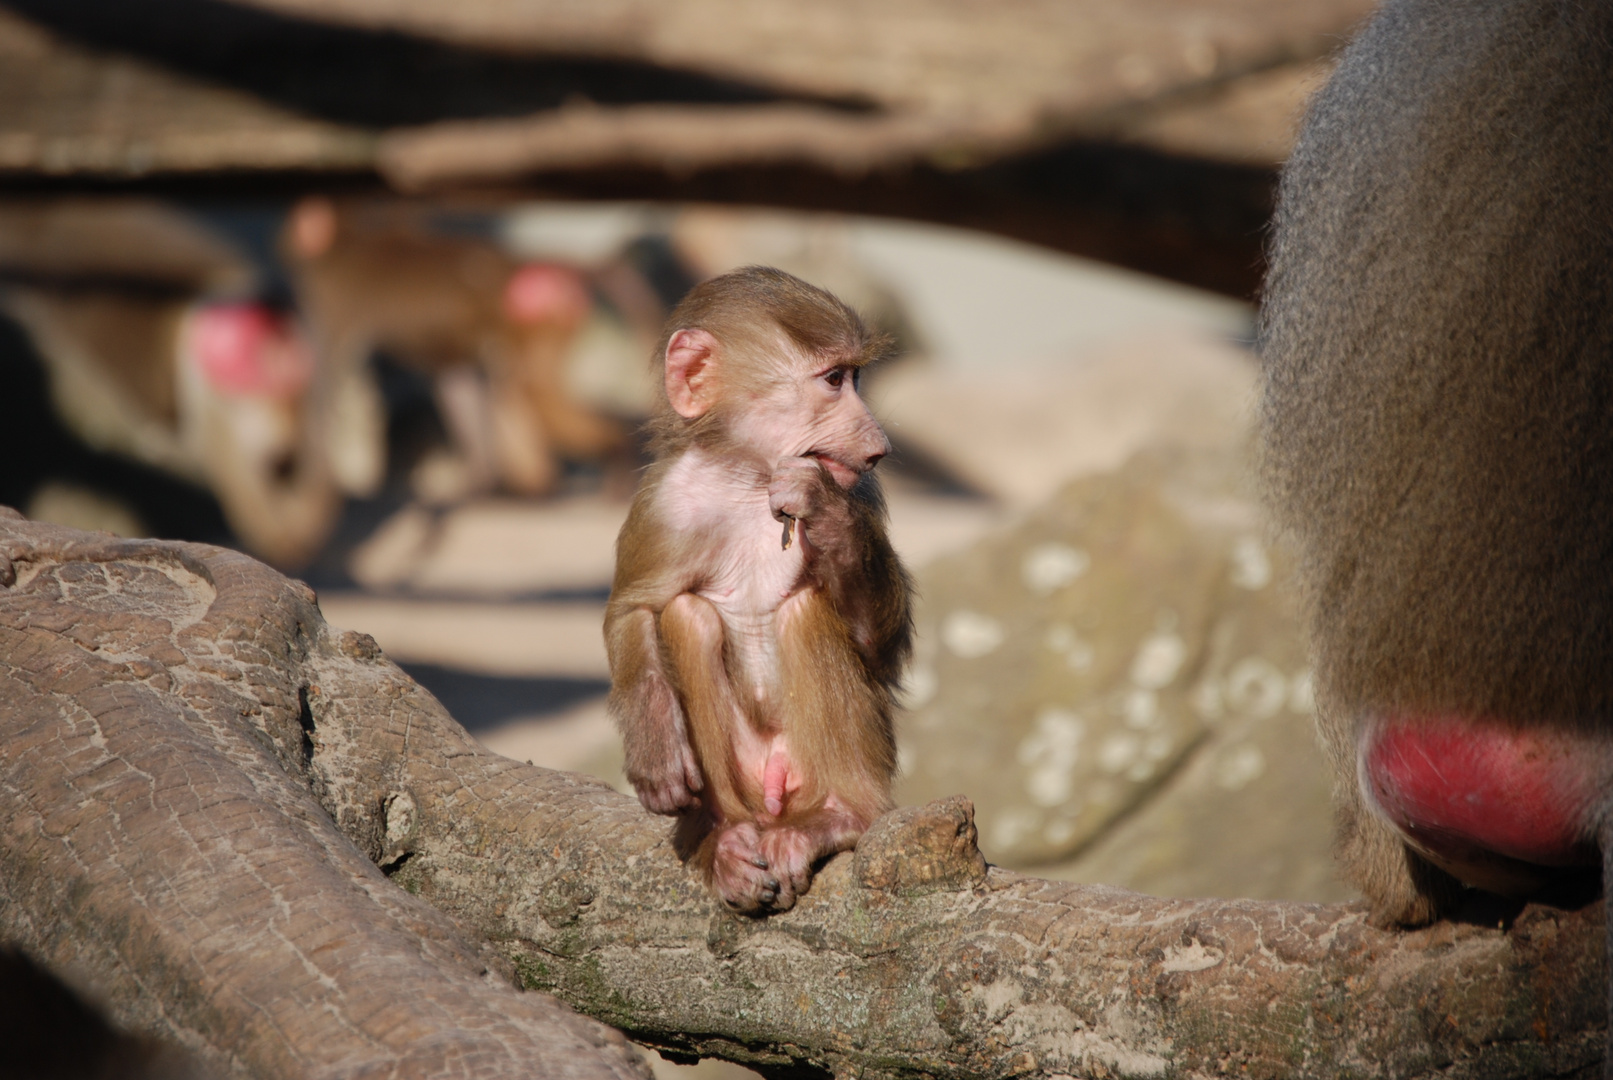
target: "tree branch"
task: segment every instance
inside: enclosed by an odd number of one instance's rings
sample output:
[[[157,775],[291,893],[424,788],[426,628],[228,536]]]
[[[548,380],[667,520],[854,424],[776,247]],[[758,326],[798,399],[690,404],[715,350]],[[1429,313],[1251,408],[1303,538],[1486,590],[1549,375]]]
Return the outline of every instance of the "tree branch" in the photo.
[[[1372,930],[1358,906],[1151,898],[1114,889],[1053,883],[986,867],[975,846],[971,805],[959,797],[881,819],[854,852],[832,860],[794,911],[760,921],[723,913],[671,853],[667,824],[597,781],[519,764],[486,752],[365,636],[326,628],[307,589],[240,555],[195,545],[120,541],[12,519],[0,521],[0,707],[0,931],[53,967],[93,971],[123,1023],[179,1040],[225,1068],[264,1074],[351,1075],[384,1065],[405,1076],[626,1075],[633,1067],[619,1038],[535,994],[517,995],[482,973],[491,966],[672,1054],[723,1056],[767,1069],[875,1076],[1521,1076],[1589,1074],[1599,1066],[1605,1020],[1601,904],[1574,913],[1530,907],[1506,929],[1446,924],[1406,935]]]

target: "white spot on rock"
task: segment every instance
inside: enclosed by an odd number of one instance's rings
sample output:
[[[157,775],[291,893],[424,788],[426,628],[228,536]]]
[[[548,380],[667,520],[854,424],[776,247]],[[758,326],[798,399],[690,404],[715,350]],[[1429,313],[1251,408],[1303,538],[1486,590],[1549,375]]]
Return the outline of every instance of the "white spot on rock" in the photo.
[[[1032,548],[1025,556],[1021,565],[1022,580],[1035,594],[1046,595],[1070,585],[1090,567],[1090,558],[1085,552],[1060,542],[1047,542]]]
[[[1026,790],[1032,802],[1045,807],[1055,806],[1066,801],[1072,793],[1073,781],[1072,772],[1086,727],[1080,717],[1069,710],[1050,706],[1042,710],[1037,716],[1034,729],[1020,744],[1017,750],[1018,761],[1030,768],[1026,783]]]
[[[1022,764],[1033,765],[1050,757],[1073,763],[1084,731],[1084,723],[1075,712],[1055,706],[1047,706],[1037,714],[1033,731],[1019,744],[1018,757]]]
[[[1272,663],[1262,657],[1252,656],[1241,661],[1230,670],[1225,679],[1224,693],[1228,705],[1235,710],[1262,719],[1273,716],[1288,700],[1287,679]]]
[[[1272,581],[1272,568],[1268,554],[1259,540],[1253,537],[1244,537],[1235,542],[1231,555],[1230,579],[1234,585],[1254,592],[1262,589]]]
[[[1092,646],[1080,638],[1072,626],[1066,623],[1056,623],[1049,626],[1044,639],[1044,643],[1050,651],[1063,655],[1067,666],[1076,671],[1083,672],[1090,668],[1095,658],[1095,652]]]
[[[1065,817],[1056,817],[1044,827],[1042,835],[1044,840],[1051,845],[1060,846],[1069,842],[1076,834],[1077,829],[1075,820]]]
[[[993,846],[1001,851],[1015,848],[1024,837],[1035,833],[1040,825],[1042,815],[1036,811],[1025,809],[1011,809],[1001,813],[991,825],[990,834]]]
[[[1160,718],[1157,695],[1151,690],[1135,689],[1123,692],[1120,697],[1118,711],[1127,727],[1141,730],[1155,726]]]
[[[1156,689],[1166,686],[1176,677],[1186,657],[1187,649],[1185,641],[1175,633],[1161,632],[1150,636],[1142,642],[1131,666],[1131,679],[1137,685],[1146,689]]]
[[[1258,746],[1247,743],[1227,748],[1216,767],[1216,780],[1219,785],[1229,791],[1238,791],[1263,775],[1266,767],[1266,759]]]
[[[1053,807],[1065,802],[1073,791],[1073,779],[1068,770],[1063,770],[1043,766],[1030,771],[1026,783],[1026,792],[1034,804],[1044,807]]]
[[[961,609],[948,614],[941,624],[940,636],[947,648],[960,658],[971,659],[983,657],[995,651],[1005,641],[1005,630],[999,621],[987,615],[965,609]]]
[[[1101,769],[1111,775],[1118,775],[1135,763],[1142,748],[1142,740],[1137,736],[1127,732],[1116,732],[1109,735],[1100,746],[1098,753],[1098,762]]]

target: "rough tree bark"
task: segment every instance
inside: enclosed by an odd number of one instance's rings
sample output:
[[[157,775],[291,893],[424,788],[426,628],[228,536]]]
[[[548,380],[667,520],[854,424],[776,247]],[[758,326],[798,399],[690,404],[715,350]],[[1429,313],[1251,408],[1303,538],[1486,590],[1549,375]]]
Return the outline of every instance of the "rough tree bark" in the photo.
[[[1528,909],[1503,928],[1445,924],[1407,935],[1373,931],[1357,906],[1156,899],[1113,889],[1050,883],[984,865],[966,799],[947,800],[882,818],[854,853],[832,860],[794,912],[759,921],[722,913],[674,859],[664,823],[602,784],[488,754],[364,635],[327,628],[308,589],[239,554],[198,545],[114,540],[0,514],[0,933],[49,965],[94,980],[122,1024],[184,1043],[222,1073],[268,1076],[628,1076],[639,1068],[619,1035],[538,993],[516,993],[504,975],[675,1054],[724,1056],[766,1069],[871,1076],[1587,1076],[1599,1069],[1604,1023],[1601,910]]]

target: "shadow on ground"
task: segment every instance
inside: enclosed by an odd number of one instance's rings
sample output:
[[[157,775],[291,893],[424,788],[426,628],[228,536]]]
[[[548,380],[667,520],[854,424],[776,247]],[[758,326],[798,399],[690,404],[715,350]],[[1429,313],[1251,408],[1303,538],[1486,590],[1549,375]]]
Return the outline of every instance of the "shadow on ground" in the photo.
[[[401,663],[400,667],[435,696],[455,719],[471,732],[485,731],[518,716],[555,713],[588,699],[605,695],[609,689],[609,680],[593,678],[508,676],[491,675],[424,663]]]

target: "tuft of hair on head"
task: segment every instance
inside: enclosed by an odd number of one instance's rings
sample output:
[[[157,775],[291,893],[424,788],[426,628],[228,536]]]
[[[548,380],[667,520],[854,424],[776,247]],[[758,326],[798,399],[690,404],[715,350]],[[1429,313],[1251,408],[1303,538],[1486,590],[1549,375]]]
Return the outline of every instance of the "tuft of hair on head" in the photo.
[[[762,387],[783,370],[769,359],[792,353],[859,369],[886,357],[894,344],[888,334],[868,328],[857,312],[831,293],[777,268],[751,265],[708,279],[691,290],[668,317],[651,362],[659,370],[671,339],[679,330],[698,329],[710,333],[720,345],[719,363],[725,392]],[[700,441],[704,433],[719,434],[724,417],[720,408],[690,421],[671,409],[664,387],[651,425],[652,447],[657,451]]]

